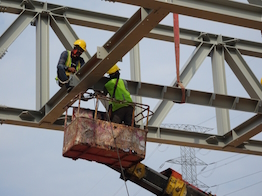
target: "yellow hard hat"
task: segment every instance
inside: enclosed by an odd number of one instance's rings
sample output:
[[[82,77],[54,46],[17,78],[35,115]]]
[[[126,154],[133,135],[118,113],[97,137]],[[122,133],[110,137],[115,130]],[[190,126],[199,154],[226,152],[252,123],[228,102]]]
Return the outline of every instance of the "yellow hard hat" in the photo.
[[[261,79],[261,86],[262,84],[262,77]]]
[[[121,69],[115,64],[114,66],[110,68],[107,72],[107,74],[111,75],[112,74]]]
[[[77,45],[81,47],[85,52],[86,50],[86,42],[84,40],[80,39],[79,39],[74,42],[74,46]]]

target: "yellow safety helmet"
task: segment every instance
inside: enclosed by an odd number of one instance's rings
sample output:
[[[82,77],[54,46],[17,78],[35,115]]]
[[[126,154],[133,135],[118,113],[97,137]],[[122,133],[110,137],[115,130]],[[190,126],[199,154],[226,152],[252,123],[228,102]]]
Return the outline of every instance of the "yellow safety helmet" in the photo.
[[[112,74],[121,69],[115,64],[114,66],[110,68],[107,72],[107,74],[111,75]]]
[[[261,86],[262,84],[262,77],[261,79]]]
[[[74,46],[78,45],[79,46],[85,51],[86,51],[86,42],[84,40],[80,39],[79,39],[74,42]]]

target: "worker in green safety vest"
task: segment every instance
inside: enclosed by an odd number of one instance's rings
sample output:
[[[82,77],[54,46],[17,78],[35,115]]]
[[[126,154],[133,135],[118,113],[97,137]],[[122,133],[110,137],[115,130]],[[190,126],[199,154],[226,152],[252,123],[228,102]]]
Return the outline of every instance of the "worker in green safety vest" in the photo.
[[[62,87],[64,84],[66,87],[68,92],[72,89],[72,85],[71,87],[69,82],[70,78],[70,75],[73,74],[79,70],[81,66],[83,66],[85,63],[83,58],[79,56],[86,50],[86,43],[84,40],[80,39],[79,39],[74,42],[74,47],[72,51],[67,50],[62,52],[60,56],[60,58],[57,65],[57,76],[56,80],[57,80],[60,87]]]
[[[118,101],[125,101],[126,103],[122,103],[114,102],[110,103],[109,109],[109,113],[111,113],[110,117],[111,121],[117,123],[121,124],[123,123],[126,125],[131,126],[132,124],[133,106],[127,103],[131,103],[132,103],[132,99],[128,90],[127,82],[124,80],[119,78],[120,76],[119,68],[116,64],[106,73],[110,75],[109,76],[110,80],[105,84],[103,92],[105,96],[106,94],[107,96],[108,92],[111,98],[115,98]]]

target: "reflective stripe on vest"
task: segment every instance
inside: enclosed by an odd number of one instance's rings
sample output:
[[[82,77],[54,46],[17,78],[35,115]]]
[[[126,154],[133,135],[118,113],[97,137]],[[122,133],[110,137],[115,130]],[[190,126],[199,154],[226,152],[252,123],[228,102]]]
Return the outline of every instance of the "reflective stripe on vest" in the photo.
[[[128,102],[132,102],[132,99],[129,92],[126,90],[124,82],[122,79],[119,79],[115,93],[115,99],[120,101],[124,101],[124,100]],[[112,79],[106,83],[105,86],[111,97],[113,96],[113,93],[116,82],[117,79]],[[112,110],[113,112],[118,109],[124,107],[128,105],[129,104],[126,104],[112,103]]]
[[[66,51],[68,52],[68,56],[65,64],[67,67],[71,67],[72,60],[71,55],[71,51]],[[80,69],[81,65],[80,61],[79,59],[78,64],[76,67],[76,71],[78,71]],[[69,78],[70,74],[72,74],[72,72],[66,71],[66,74]]]

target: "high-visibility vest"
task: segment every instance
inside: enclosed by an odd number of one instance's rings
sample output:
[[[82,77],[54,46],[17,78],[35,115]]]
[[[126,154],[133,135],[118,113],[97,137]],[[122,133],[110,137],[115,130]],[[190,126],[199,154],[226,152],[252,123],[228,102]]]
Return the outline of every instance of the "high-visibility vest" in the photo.
[[[67,67],[71,67],[72,60],[71,55],[71,51],[66,51],[68,52],[68,56],[65,64]],[[80,69],[81,65],[80,60],[79,60],[76,67],[76,71],[78,71]],[[69,77],[72,73],[73,72],[66,71],[66,75]]]
[[[115,99],[119,101],[123,101],[132,102],[132,99],[129,92],[125,87],[124,81],[121,79],[119,79],[115,92]],[[110,95],[111,98],[113,95],[114,90],[117,79],[111,79],[105,84],[105,88],[106,88]],[[121,103],[116,103],[112,102],[112,110],[113,112],[120,108],[127,106],[129,104],[124,103],[120,104]]]

